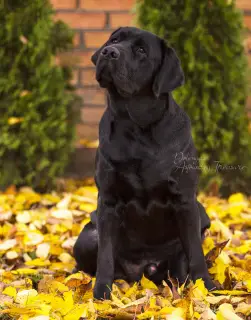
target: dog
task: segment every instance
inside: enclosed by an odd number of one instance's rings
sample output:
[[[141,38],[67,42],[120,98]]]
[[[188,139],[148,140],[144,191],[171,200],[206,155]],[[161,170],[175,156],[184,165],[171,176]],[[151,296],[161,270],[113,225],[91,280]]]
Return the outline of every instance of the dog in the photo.
[[[97,277],[94,289],[94,297],[98,299],[109,299],[113,281],[118,278],[130,281],[139,281],[143,274],[158,284],[167,279],[167,274],[181,283],[185,281],[188,275],[194,281],[202,277],[208,290],[212,290],[215,286],[209,275],[202,248],[203,233],[210,227],[210,221],[203,206],[197,200],[196,196],[199,171],[196,165],[196,150],[192,139],[190,119],[183,109],[178,106],[172,96],[172,91],[184,84],[184,76],[180,61],[174,49],[167,45],[164,40],[149,32],[133,27],[122,27],[113,32],[108,40],[92,57],[92,61],[96,67],[96,78],[101,87],[107,90],[107,107],[99,124],[99,146],[97,150],[95,165],[95,180],[98,190],[98,199],[97,210],[91,214],[91,220],[83,229],[76,242],[73,250],[78,269]]]

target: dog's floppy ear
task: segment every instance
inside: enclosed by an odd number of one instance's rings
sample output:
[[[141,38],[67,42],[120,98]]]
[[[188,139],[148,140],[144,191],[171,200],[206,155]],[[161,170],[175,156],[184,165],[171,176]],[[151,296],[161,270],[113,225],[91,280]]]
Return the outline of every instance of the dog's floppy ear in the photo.
[[[174,49],[170,47],[165,44],[164,40],[162,40],[163,59],[161,64],[160,69],[155,78],[153,84],[153,92],[157,98],[163,95],[167,94],[175,89],[180,86],[184,84],[185,80],[183,71],[181,65],[180,61]]]
[[[106,43],[104,44],[92,55],[91,60],[94,65],[96,65],[99,55],[102,50],[106,45]],[[111,34],[110,38],[113,34],[114,34],[121,29],[121,27],[117,29]]]

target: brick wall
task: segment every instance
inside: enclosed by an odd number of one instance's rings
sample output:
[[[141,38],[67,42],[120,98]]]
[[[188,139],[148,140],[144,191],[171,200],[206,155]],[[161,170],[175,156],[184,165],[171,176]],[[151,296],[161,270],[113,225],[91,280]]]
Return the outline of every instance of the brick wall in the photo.
[[[111,32],[121,25],[133,25],[133,14],[130,12],[133,6],[134,0],[50,0],[56,10],[56,19],[61,19],[71,26],[75,31],[75,48],[73,52],[63,56],[63,59],[71,60],[76,66],[74,68],[74,76],[73,83],[76,85],[78,93],[84,97],[84,105],[81,111],[81,123],[77,126],[78,136],[81,138],[95,139],[97,136],[97,125],[104,110],[105,98],[105,92],[98,88],[95,78],[95,71],[90,59],[91,56],[96,49],[107,40]]]
[[[81,111],[82,116],[82,120],[77,129],[79,138],[95,139],[97,136],[97,125],[104,110],[105,98],[104,91],[99,89],[95,80],[94,68],[89,58],[97,48],[106,41],[110,33],[120,26],[127,25],[133,25],[133,15],[131,12],[135,0],[50,0],[56,10],[56,19],[62,19],[72,27],[75,31],[75,48],[73,52],[67,54],[64,58],[71,61],[74,65],[74,77],[73,82],[78,89],[78,93],[84,97],[84,105]],[[251,29],[251,0],[237,0],[237,6],[245,11],[244,19],[245,25]],[[249,38],[246,42],[250,63],[251,61],[251,33]],[[250,109],[251,111],[251,99],[249,99]]]

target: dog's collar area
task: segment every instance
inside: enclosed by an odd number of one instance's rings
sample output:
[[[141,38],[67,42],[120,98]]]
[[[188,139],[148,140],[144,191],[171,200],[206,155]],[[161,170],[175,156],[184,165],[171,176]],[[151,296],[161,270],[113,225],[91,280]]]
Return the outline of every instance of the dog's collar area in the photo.
[[[167,101],[163,100],[156,100],[150,104],[143,101],[139,100],[136,106],[134,103],[129,103],[125,106],[131,119],[142,128],[144,129],[148,127],[148,126],[157,122],[163,117],[165,112],[167,109],[166,107]]]
[[[157,99],[153,96],[154,97],[144,96],[146,97],[139,96],[135,96],[128,99],[114,99],[114,102],[112,96],[109,96],[108,100],[109,102],[109,107],[111,107],[113,112],[119,117],[125,117],[126,113],[133,122],[137,124],[140,128],[145,129],[151,125],[159,121],[163,118],[165,113],[169,108],[171,102],[170,95],[165,98]]]

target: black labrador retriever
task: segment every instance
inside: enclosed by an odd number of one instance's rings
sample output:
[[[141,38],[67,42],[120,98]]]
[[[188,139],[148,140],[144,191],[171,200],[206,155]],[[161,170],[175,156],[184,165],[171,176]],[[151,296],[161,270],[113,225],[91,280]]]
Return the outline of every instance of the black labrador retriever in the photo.
[[[100,145],[97,151],[95,179],[99,194],[97,210],[91,214],[91,222],[84,227],[74,247],[74,256],[77,262],[77,268],[97,277],[93,296],[98,299],[109,299],[111,287],[114,280],[119,278],[129,281],[139,281],[143,273],[155,283],[167,280],[167,274],[183,283],[189,275],[193,281],[202,277],[207,288],[212,290],[215,286],[209,276],[202,248],[203,232],[211,225],[204,208],[196,199],[196,191],[198,179],[198,166],[194,165],[196,158],[196,151],[191,135],[191,124],[188,116],[174,101],[171,92],[184,83],[184,77],[180,62],[174,50],[155,34],[132,27],[123,27],[115,31],[104,45],[93,55],[92,60],[96,67],[96,78],[102,88],[106,88],[108,93],[108,106],[101,120],[99,130]]]

